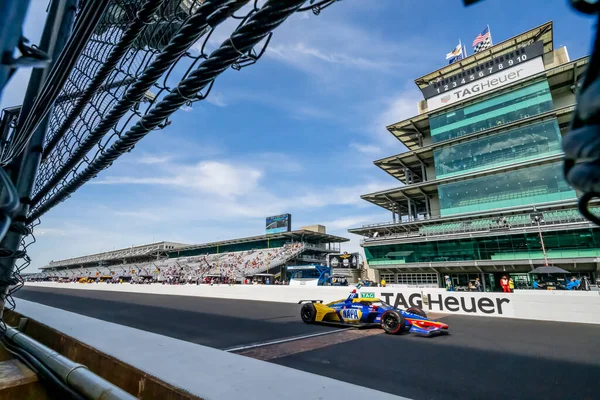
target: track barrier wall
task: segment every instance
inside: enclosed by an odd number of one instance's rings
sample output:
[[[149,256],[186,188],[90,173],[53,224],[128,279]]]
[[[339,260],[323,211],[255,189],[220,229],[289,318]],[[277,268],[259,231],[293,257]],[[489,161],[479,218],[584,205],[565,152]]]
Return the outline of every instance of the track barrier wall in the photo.
[[[403,308],[415,306],[431,312],[491,317],[502,317],[539,320],[600,324],[600,292],[518,290],[513,293],[448,292],[443,289],[380,287],[363,287],[359,291],[363,297],[376,297],[392,305]],[[322,300],[326,302],[344,298],[353,287],[297,287],[266,285],[172,285],[152,284],[148,285],[128,284],[94,284],[39,282],[28,282],[26,286],[47,287],[80,290],[96,290],[154,294],[196,296],[205,297],[295,303],[301,300]]]

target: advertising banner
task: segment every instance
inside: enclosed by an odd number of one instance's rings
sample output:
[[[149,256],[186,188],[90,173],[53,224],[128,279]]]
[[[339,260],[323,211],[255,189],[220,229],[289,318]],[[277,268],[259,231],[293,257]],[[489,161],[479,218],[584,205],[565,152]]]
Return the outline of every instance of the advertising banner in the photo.
[[[461,86],[438,95],[427,100],[428,110],[430,112],[443,107],[454,104],[504,86],[514,83],[545,71],[542,57],[538,57],[530,61],[525,62],[515,66],[501,69],[503,71]],[[466,80],[474,80],[473,75],[463,78]],[[442,90],[446,89],[445,85]]]
[[[438,289],[405,289],[374,287],[362,287],[360,291],[360,296],[366,298],[377,298],[395,307],[405,309],[411,307],[419,307],[427,312],[489,316],[499,316],[510,317],[514,316],[514,307],[512,299],[515,294],[497,293],[455,292],[449,292]]]

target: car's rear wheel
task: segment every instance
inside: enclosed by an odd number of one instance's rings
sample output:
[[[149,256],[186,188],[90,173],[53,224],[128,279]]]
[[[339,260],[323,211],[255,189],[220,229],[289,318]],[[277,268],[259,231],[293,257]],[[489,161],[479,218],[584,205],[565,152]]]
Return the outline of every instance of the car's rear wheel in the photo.
[[[406,308],[406,312],[421,316],[421,317],[425,318],[429,318],[428,317],[425,311],[420,308],[416,307],[412,307],[407,309]]]
[[[316,309],[313,303],[307,303],[302,306],[301,311],[301,317],[304,322],[309,324],[314,322],[315,321],[316,313]]]
[[[386,333],[391,334],[396,334],[400,333],[403,329],[405,325],[405,320],[403,316],[398,312],[393,310],[389,310],[384,313],[381,318],[381,324]]]

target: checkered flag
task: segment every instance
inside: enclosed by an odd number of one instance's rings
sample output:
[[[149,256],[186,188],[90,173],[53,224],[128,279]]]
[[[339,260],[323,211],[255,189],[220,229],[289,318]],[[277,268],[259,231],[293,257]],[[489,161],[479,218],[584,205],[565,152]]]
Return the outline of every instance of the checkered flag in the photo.
[[[490,30],[488,25],[475,39],[472,45],[474,53],[477,53],[484,50],[489,48],[493,45]]]

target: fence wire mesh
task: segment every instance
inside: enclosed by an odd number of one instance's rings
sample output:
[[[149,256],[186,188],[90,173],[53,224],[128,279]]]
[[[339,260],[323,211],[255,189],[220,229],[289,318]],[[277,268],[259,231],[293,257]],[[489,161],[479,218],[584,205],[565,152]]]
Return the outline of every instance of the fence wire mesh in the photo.
[[[161,129],[168,125],[170,114],[182,106],[204,99],[208,94],[217,75],[223,71],[214,65],[230,66],[237,70],[253,64],[263,55],[272,34],[269,30],[258,35],[248,28],[242,33],[244,25],[252,23],[263,28],[274,29],[293,12],[311,10],[316,14],[337,0],[328,0],[315,3],[301,9],[304,0],[267,1],[262,5],[256,0],[114,0],[105,13],[99,26],[80,57],[57,101],[51,119],[42,162],[35,184],[30,220],[35,219],[66,198],[92,175],[105,168],[121,154],[115,155],[114,143],[122,143],[123,135],[128,132],[139,136],[134,139],[127,137],[125,142],[135,143],[140,139],[139,128],[150,120],[156,121],[157,114],[160,121],[147,130]],[[77,99],[89,91],[88,83],[102,75],[102,69],[113,54],[127,42],[128,32],[142,16],[144,9],[154,11],[110,72],[84,106],[78,108]],[[239,21],[238,27],[233,32],[241,44],[253,43],[241,51],[234,46],[231,38],[222,44],[214,59],[210,61],[210,40],[215,27],[230,17]],[[216,73],[207,72],[209,84],[197,86],[180,105],[181,91],[192,85],[186,83],[191,75],[198,72],[205,65]],[[158,106],[169,110],[148,115]],[[236,51],[234,59],[228,58],[232,48]],[[153,2],[159,7],[152,9]]]
[[[34,197],[67,162],[83,142],[124,95],[172,38],[181,26],[202,4],[203,0],[168,0],[163,2],[153,16],[153,21],[145,25],[133,44],[106,79],[101,87],[91,99],[60,138],[55,135],[65,130],[64,122],[75,106],[77,100],[85,90],[104,64],[112,51],[119,45],[127,28],[136,18],[137,12],[146,2],[142,0],[116,0],[108,9],[96,30],[93,38],[89,41],[56,101],[53,112],[50,118],[43,161],[40,167],[34,188]],[[165,80],[154,84],[151,90],[144,94],[141,101],[133,104],[121,121],[109,129],[102,140],[76,164],[63,179],[40,199],[41,204],[91,162],[108,146],[121,135],[132,119],[138,118],[147,112],[153,100],[161,96],[161,92],[170,90]],[[189,51],[184,57],[194,60],[202,56]],[[54,142],[53,148],[48,151],[48,145]]]

